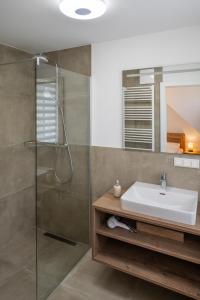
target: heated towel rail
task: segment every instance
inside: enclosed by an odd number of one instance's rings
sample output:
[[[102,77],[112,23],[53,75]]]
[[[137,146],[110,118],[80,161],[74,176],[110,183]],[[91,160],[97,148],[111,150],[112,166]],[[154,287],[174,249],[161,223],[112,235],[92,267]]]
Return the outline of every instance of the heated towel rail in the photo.
[[[146,85],[144,86],[139,86],[129,87],[123,88],[123,145],[125,149],[134,149],[139,150],[154,151],[154,85]]]

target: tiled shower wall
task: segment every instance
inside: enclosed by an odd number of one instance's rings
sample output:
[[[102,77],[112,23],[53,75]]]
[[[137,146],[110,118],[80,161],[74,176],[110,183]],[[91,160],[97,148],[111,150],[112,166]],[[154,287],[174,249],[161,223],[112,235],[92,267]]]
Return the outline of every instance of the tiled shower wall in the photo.
[[[52,61],[56,63],[61,67],[67,70],[84,75],[89,76],[91,76],[91,45],[87,45],[85,46],[77,47],[73,48],[56,51],[46,53],[47,57]]]
[[[93,201],[99,197],[111,188],[118,178],[125,189],[136,181],[158,184],[160,183],[160,175],[163,170],[167,173],[167,177],[168,185],[180,188],[195,190],[199,191],[200,196],[200,169],[191,169],[176,167],[173,164],[173,155],[169,154],[151,153],[125,150],[116,148],[92,147],[91,150],[91,167],[92,189],[92,197]],[[195,156],[199,159],[200,159],[200,156]]]
[[[11,280],[15,286],[19,277],[32,276],[32,284],[28,288],[25,283],[18,286],[19,293],[29,295],[29,299],[35,299],[35,272],[34,268],[35,264],[35,213],[35,151],[25,147],[24,142],[35,139],[35,73],[34,62],[26,62],[4,65],[0,65],[0,170],[1,174],[0,179],[0,263],[0,292],[2,299],[11,299],[10,288],[6,289],[6,284]],[[22,60],[29,57],[29,55],[21,51],[6,46],[0,45],[0,63],[12,62]],[[29,263],[29,267],[33,263],[30,270],[25,270],[26,263]]]
[[[67,183],[59,187],[54,185],[50,188],[45,189],[41,188],[38,189],[38,205],[39,225],[42,230],[49,231],[59,236],[63,236],[68,239],[74,240],[79,242],[88,243],[89,237],[89,203],[90,199],[89,190],[89,154],[90,132],[90,117],[89,113],[90,99],[90,82],[89,78],[91,71],[91,46],[80,47],[47,53],[49,59],[63,68],[64,95],[64,112],[71,153],[74,167],[72,179]],[[66,178],[65,174],[70,172],[69,163],[69,157],[64,148],[60,148],[56,150],[51,148],[46,147],[38,149],[38,166],[45,167],[56,167],[58,174],[62,178]]]

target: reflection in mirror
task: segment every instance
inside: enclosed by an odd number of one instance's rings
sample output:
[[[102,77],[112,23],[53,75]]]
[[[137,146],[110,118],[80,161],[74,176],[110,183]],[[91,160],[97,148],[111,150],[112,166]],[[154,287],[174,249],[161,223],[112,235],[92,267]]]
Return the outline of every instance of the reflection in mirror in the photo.
[[[174,83],[170,83],[163,86],[163,94],[161,98],[163,101],[160,103],[164,106],[163,109],[164,111],[166,107],[166,126],[163,123],[162,132],[162,136],[165,137],[167,136],[167,141],[163,140],[163,144],[162,149],[164,152],[175,153],[179,153],[200,154],[200,85],[196,84],[191,85],[184,83],[181,85]],[[165,127],[167,131],[167,133],[165,132]]]
[[[164,152],[182,154],[200,154],[200,63],[192,64],[160,67],[123,71],[123,145],[125,149]]]

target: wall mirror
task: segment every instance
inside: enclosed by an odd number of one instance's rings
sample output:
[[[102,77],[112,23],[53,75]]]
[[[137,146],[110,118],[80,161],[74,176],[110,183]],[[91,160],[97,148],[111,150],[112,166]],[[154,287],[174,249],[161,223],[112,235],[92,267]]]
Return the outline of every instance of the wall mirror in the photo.
[[[192,63],[190,64],[154,67],[129,70],[123,71],[123,145],[124,149],[147,151],[195,155],[200,155],[200,63]]]

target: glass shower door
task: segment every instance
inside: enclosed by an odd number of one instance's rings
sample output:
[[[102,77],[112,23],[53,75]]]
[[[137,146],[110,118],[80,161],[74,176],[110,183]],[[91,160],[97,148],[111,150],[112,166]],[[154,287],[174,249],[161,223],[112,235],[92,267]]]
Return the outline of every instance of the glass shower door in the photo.
[[[16,62],[0,64],[0,168],[1,172],[0,181],[0,299],[5,300],[36,300],[36,231],[35,204],[36,200],[35,193],[35,167],[36,157],[35,148],[28,148],[26,142],[31,140],[35,140],[35,61],[29,59],[27,55],[13,48],[2,46],[0,44],[0,54],[7,54],[1,55],[1,59],[10,57],[11,62],[15,58]]]
[[[89,142],[90,138],[89,123],[89,110],[90,102],[89,93],[90,81],[89,77],[62,69],[54,65],[41,63],[37,68],[36,102],[37,110],[37,213],[37,251],[38,276],[37,280],[38,286],[38,300],[47,299],[51,293],[60,283],[78,261],[86,252],[89,247]]]

